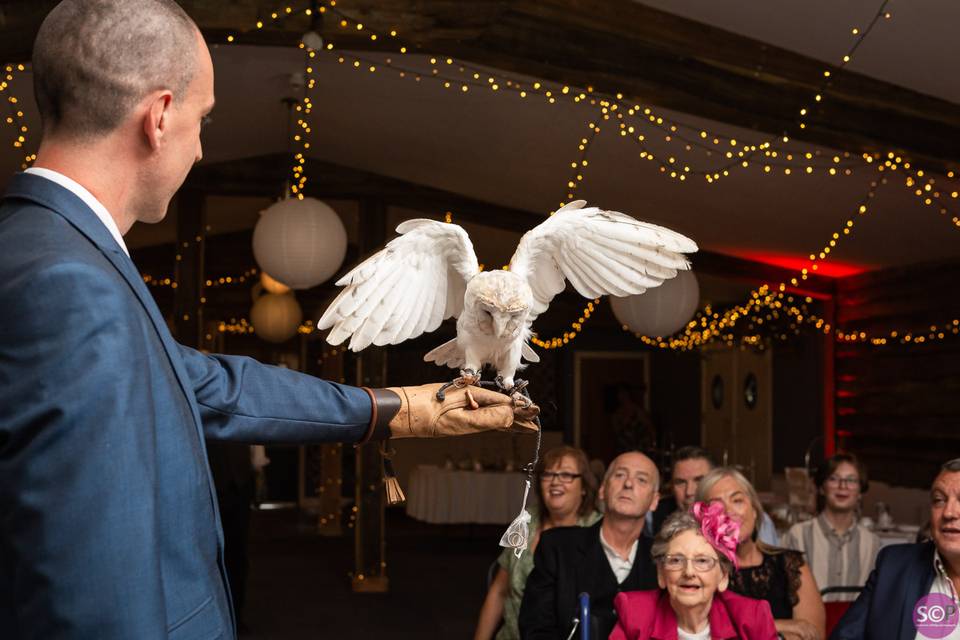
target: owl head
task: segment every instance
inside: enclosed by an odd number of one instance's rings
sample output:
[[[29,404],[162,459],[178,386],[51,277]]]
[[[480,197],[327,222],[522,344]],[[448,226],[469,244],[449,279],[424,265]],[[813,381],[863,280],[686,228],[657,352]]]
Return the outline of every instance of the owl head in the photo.
[[[524,279],[508,271],[497,270],[480,273],[470,280],[466,288],[465,302],[474,312],[481,332],[503,339],[518,337],[525,325],[533,298],[531,289]]]

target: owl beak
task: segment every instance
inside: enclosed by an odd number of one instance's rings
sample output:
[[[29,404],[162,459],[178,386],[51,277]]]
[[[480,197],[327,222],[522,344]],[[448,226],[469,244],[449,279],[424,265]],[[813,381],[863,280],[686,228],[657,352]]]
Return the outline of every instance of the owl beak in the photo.
[[[505,330],[507,322],[507,319],[499,315],[494,315],[493,319],[494,331],[494,335],[500,338],[504,337]]]

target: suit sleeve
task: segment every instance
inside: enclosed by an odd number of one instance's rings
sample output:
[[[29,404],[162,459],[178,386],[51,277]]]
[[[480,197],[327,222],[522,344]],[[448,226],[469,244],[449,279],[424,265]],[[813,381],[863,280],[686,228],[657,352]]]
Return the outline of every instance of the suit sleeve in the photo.
[[[837,624],[830,636],[830,640],[859,640],[866,637],[867,623],[870,612],[882,562],[886,554],[882,550],[877,559],[876,568],[871,572],[866,584],[857,599],[847,610]]]
[[[257,443],[266,443],[357,442],[363,437],[371,418],[371,402],[367,393],[360,388],[329,382],[288,369],[266,365],[247,357],[205,354],[181,345],[180,352],[194,389],[207,439]]]
[[[145,389],[128,375],[143,368],[144,353],[130,347],[139,339],[113,281],[100,269],[84,263],[60,263],[0,281],[0,301],[5,325],[0,332],[0,594],[16,614],[16,620],[3,620],[0,635],[23,639],[94,638],[105,640],[166,638],[166,616],[158,551],[160,544],[155,510],[157,478],[152,430],[139,427],[133,418]]]
[[[551,532],[544,532],[534,554],[534,567],[527,580],[525,587],[518,618],[520,637],[524,640],[554,640],[560,636],[561,632],[556,616],[556,595],[559,561],[559,548],[552,543]]]

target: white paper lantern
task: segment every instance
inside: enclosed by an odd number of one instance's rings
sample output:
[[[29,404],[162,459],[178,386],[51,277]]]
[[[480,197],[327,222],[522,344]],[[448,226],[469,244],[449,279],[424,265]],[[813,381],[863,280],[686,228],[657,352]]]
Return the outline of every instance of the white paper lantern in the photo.
[[[282,283],[294,289],[305,289],[313,287],[329,279],[341,266],[347,250],[347,234],[342,222],[334,210],[321,201],[311,198],[300,199],[290,198],[276,203],[262,212],[253,234],[253,251],[260,268]]]
[[[263,339],[269,342],[278,343],[284,342],[295,335],[303,317],[301,308],[292,292],[285,294],[264,294],[255,301],[250,313],[250,317],[256,334]]]
[[[683,328],[691,320],[699,305],[699,289],[698,282],[693,271],[679,271],[677,276],[642,294],[623,298],[610,296],[610,301],[613,312],[620,323],[626,326],[633,332],[652,337],[663,337],[671,335]]]

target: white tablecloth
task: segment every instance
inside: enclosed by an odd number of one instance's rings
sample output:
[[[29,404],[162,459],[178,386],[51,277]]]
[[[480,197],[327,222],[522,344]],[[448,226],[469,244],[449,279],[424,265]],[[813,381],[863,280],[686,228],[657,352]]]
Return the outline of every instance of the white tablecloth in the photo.
[[[526,477],[523,473],[513,472],[448,470],[434,466],[417,466],[410,475],[406,507],[407,514],[416,519],[436,524],[474,523],[481,524],[508,524],[517,516],[521,507]]]
[[[889,545],[898,544],[913,543],[916,541],[917,533],[915,530],[905,531],[895,530],[875,531],[880,539],[881,548],[885,547]]]

